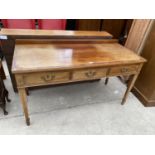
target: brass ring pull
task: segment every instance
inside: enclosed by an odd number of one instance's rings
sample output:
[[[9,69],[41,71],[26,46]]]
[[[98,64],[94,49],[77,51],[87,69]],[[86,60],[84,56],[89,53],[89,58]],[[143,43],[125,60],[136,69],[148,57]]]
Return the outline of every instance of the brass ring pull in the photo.
[[[93,78],[96,74],[96,72],[94,71],[88,71],[90,72],[86,72],[85,75],[89,78]]]
[[[122,68],[121,71],[123,73],[128,72],[128,68]]]
[[[54,74],[47,74],[47,75],[40,77],[46,82],[53,80],[55,77],[55,75]]]

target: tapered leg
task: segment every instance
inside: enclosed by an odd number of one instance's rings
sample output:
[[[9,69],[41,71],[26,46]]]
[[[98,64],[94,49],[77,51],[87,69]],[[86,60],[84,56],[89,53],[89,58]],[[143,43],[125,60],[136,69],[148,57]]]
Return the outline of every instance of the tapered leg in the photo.
[[[122,100],[121,104],[123,105],[125,103],[130,91],[131,91],[132,88],[138,76],[138,74],[134,75],[131,75],[130,80],[128,84],[127,89]]]
[[[106,86],[109,80],[109,78],[106,78],[105,80],[105,84]]]
[[[25,117],[26,123],[29,127],[30,124],[30,121],[28,112],[27,101],[26,89],[24,88],[18,88],[18,90],[20,97],[23,109],[23,110]]]

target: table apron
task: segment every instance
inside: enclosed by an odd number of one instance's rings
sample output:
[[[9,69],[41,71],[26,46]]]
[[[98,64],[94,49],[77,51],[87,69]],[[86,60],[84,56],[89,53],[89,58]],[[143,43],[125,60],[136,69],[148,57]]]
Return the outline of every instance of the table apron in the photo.
[[[78,69],[72,70],[74,69],[69,70],[57,71],[50,71],[25,73],[15,74],[15,76],[18,88],[31,87],[35,86],[50,85],[56,84],[69,83],[79,81],[85,81],[89,80],[100,79],[106,77],[116,76],[127,75],[133,75],[138,73],[141,65],[139,64],[135,64],[131,65],[125,65],[108,67],[88,68]]]

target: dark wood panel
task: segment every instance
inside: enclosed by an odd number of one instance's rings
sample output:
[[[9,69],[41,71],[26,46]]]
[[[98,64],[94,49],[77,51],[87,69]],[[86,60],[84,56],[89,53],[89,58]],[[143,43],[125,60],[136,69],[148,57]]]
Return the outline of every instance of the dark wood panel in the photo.
[[[1,79],[6,79],[6,77],[3,66],[0,68],[0,76],[3,78]]]
[[[125,27],[126,21],[125,19],[104,19],[102,25],[101,30],[103,31],[104,30],[110,33],[115,37],[113,38],[119,38],[123,32]]]
[[[76,26],[77,24],[76,29],[79,30],[91,30],[100,31],[101,19],[79,19],[78,18],[77,22]]]
[[[125,24],[123,32],[121,34],[120,43],[123,45],[125,45],[126,41],[130,31],[133,21],[133,19],[127,19],[126,21],[125,19]]]
[[[16,93],[17,91],[17,87],[14,75],[12,73],[11,68],[13,56],[14,51],[15,41],[13,40],[3,40],[1,41],[2,43],[2,51],[5,57],[8,68],[12,82],[13,88]]]
[[[155,51],[155,43],[154,45],[155,39],[155,22],[154,22],[151,29],[143,49],[141,55],[148,60],[147,61],[147,62],[142,69],[140,74],[135,84],[134,91],[135,93],[143,103],[146,106],[155,106]]]
[[[125,44],[126,38],[123,38],[127,36],[131,27],[132,23],[133,20],[131,19],[78,19],[76,23],[76,29],[79,30],[93,30],[102,31],[106,31],[110,33],[115,37],[113,38],[120,39],[120,44]]]

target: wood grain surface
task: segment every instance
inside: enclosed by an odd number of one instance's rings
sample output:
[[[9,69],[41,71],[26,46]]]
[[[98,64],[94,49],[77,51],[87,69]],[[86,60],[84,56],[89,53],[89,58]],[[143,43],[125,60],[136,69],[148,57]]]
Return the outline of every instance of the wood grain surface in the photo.
[[[35,37],[40,36],[47,36],[47,37],[49,36],[55,38],[62,38],[60,39],[65,38],[101,38],[99,39],[104,38],[112,38],[112,35],[109,33],[105,31],[100,32],[98,31],[77,31],[61,30],[38,30],[22,29],[3,29],[5,28],[1,29],[0,34],[0,35],[13,36],[11,37],[17,36],[15,37],[20,36],[37,36]]]
[[[92,44],[67,44],[52,44],[47,41],[48,42],[37,43],[37,41],[33,42],[26,42],[22,41],[23,45],[20,40],[18,45],[18,41],[17,39],[14,54],[12,69],[13,74],[14,73],[23,72],[21,73],[28,72],[33,72],[42,71],[63,69],[74,68],[92,67],[96,66],[121,65],[123,64],[138,63],[146,61],[141,57],[137,55],[133,52],[117,43]]]

